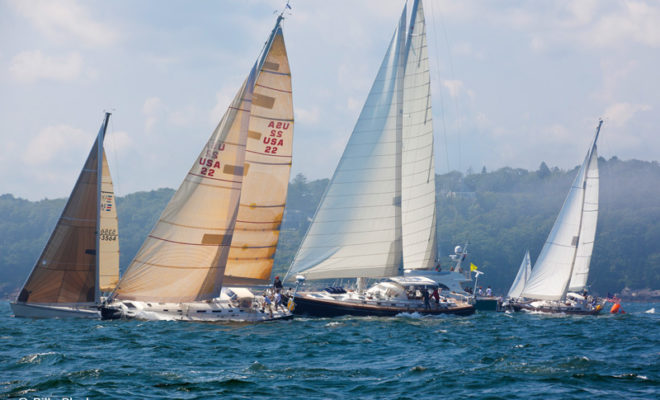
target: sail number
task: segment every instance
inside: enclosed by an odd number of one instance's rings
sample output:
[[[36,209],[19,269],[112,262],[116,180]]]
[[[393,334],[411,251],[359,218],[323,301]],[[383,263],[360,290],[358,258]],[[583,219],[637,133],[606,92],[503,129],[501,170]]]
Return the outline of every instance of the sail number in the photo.
[[[116,241],[117,239],[117,233],[116,229],[101,229],[99,236],[100,240],[107,241]]]
[[[215,170],[215,169],[220,168],[220,163],[219,161],[208,158],[200,158],[199,163],[202,167],[200,172],[202,175],[209,176],[214,176]],[[217,156],[217,152],[213,152],[215,156]]]
[[[284,144],[282,137],[285,131],[290,128],[290,122],[280,122],[270,121],[267,128],[271,128],[269,136],[265,136],[263,139],[263,143],[266,145],[264,152],[268,154],[277,154],[278,148]]]

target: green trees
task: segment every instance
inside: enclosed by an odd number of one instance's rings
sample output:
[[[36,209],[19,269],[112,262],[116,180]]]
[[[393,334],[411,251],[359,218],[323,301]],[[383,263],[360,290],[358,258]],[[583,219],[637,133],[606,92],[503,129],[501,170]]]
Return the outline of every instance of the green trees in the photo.
[[[577,170],[564,171],[542,164],[536,172],[507,167],[490,172],[466,175],[456,172],[436,176],[439,250],[443,267],[449,266],[449,254],[454,246],[469,241],[469,261],[475,263],[485,274],[480,281],[501,293],[507,292],[526,249],[530,250],[532,261],[536,259],[558,213]],[[614,157],[608,161],[600,157],[600,214],[589,282],[594,290],[602,294],[621,290],[626,286],[635,289],[660,287],[660,167],[657,162],[622,161]],[[46,242],[65,203],[63,199],[32,202],[6,194],[0,196],[0,297],[7,297],[23,283]],[[273,273],[282,275],[288,268],[307,229],[329,179],[308,182],[300,173],[290,183],[287,202]],[[139,192],[118,198],[118,205],[121,255],[120,264],[123,272],[175,191],[168,189],[160,189],[149,192]]]

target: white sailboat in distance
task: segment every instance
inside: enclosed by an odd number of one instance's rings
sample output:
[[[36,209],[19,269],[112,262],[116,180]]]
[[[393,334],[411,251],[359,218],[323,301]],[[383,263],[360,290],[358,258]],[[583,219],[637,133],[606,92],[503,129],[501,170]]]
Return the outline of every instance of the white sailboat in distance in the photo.
[[[306,280],[357,279],[358,290],[354,292],[335,287],[320,291],[298,292],[294,294],[294,312],[311,315],[330,316],[346,314],[361,315],[394,315],[403,312],[471,314],[474,310],[472,305],[447,298],[429,303],[428,290],[438,290],[438,283],[423,276],[402,276],[405,270],[432,270],[436,265],[436,247],[435,174],[434,168],[430,78],[423,2],[414,0],[409,23],[407,28],[407,9],[405,5],[375,80],[337,167],[285,279],[301,278]],[[367,290],[365,281],[369,279],[388,279]]]
[[[600,119],[593,139],[583,163],[579,169],[557,218],[529,277],[525,283],[518,299],[509,303],[516,312],[522,310],[555,313],[578,314],[598,314],[603,308],[604,300],[588,296],[586,290],[597,225],[599,197],[599,182],[597,142],[603,121]]]
[[[47,243],[15,301],[10,304],[14,315],[18,317],[47,318],[100,318],[99,308],[102,294],[113,290],[118,280],[119,260],[118,222],[112,180],[103,145],[110,114],[106,112],[103,121],[90,152],[60,217]]]
[[[292,314],[284,307],[275,310],[261,294],[255,296],[247,287],[227,286],[265,282],[269,279],[283,214],[290,171],[293,134],[293,112],[290,69],[281,26],[282,14],[280,14],[263,50],[231,104],[135,257],[102,311],[104,318],[170,319],[192,321],[257,321],[292,318]]]

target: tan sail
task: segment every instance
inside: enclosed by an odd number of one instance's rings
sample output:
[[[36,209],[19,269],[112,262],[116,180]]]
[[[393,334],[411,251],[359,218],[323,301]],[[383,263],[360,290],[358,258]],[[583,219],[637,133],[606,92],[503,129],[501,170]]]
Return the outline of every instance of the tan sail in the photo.
[[[206,300],[219,295],[227,256],[229,251],[243,178],[243,166],[249,119],[252,85],[246,80],[207,143],[195,161],[181,185],[168,204],[120,281],[112,297],[123,300],[137,300],[163,302],[182,302]]]
[[[225,272],[224,284],[264,283],[270,278],[271,271],[285,205],[291,166],[293,137],[293,111],[291,85],[291,77],[287,54],[281,29],[278,29],[258,77],[254,89],[246,152],[245,171],[239,207],[230,251]]]
[[[93,304],[96,300],[96,250],[96,232],[98,205],[98,145],[102,142],[109,115],[107,113],[104,122],[62,213],[43,251],[17,299],[21,303],[49,303],[58,304],[86,303]]]
[[[105,153],[103,151],[100,207],[99,211],[100,215],[99,238],[99,286],[101,292],[111,292],[116,287],[119,277],[119,246],[118,223],[113,184]]]

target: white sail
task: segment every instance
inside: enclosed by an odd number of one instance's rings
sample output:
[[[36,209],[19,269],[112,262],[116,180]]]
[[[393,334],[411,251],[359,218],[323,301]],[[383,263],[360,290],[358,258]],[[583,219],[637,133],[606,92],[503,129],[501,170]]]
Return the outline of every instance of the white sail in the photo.
[[[508,292],[507,297],[513,299],[520,297],[526,282],[531,274],[531,262],[530,258],[529,251],[526,251],[522,262],[520,266],[516,276]]]
[[[100,193],[99,228],[98,242],[99,260],[99,288],[101,292],[111,292],[116,287],[119,276],[119,247],[118,224],[116,205],[116,201],[113,188],[113,184],[105,153],[103,151],[102,166],[102,173]]]
[[[521,295],[527,298],[545,300],[560,300],[565,296],[573,271],[578,246],[582,230],[583,212],[585,205],[585,194],[587,171],[595,155],[596,143],[600,127],[600,123],[593,142],[590,147],[586,157],[575,178],[562,208],[537,260],[531,275]],[[595,220],[593,226],[595,235]],[[592,243],[593,239],[586,240]]]
[[[69,304],[94,304],[98,302],[99,291],[98,286],[99,278],[98,273],[99,269],[105,270],[105,266],[97,265],[108,261],[105,257],[97,258],[99,250],[97,246],[97,228],[100,206],[98,194],[101,190],[99,183],[104,181],[98,177],[99,164],[107,169],[102,146],[110,114],[106,113],[103,123],[61,215],[44,249],[16,300],[20,303]]]
[[[355,127],[308,231],[286,276],[302,273],[309,279],[352,277],[382,277],[400,274],[402,266],[401,220],[401,139],[403,82],[402,77],[406,8],[403,12],[379,71]]]
[[[402,209],[401,214],[402,224],[403,263],[405,269],[430,269],[434,267],[436,256],[436,237],[435,178],[430,78],[426,34],[426,28],[422,2],[413,3],[411,21],[406,45],[403,104],[402,161]]]
[[[589,269],[594,243],[597,225],[598,213],[599,179],[597,149],[594,144],[591,159],[586,174],[585,183],[584,204],[581,229],[579,237],[579,241],[573,269],[568,291],[578,292],[583,290],[586,286],[589,273]]]

